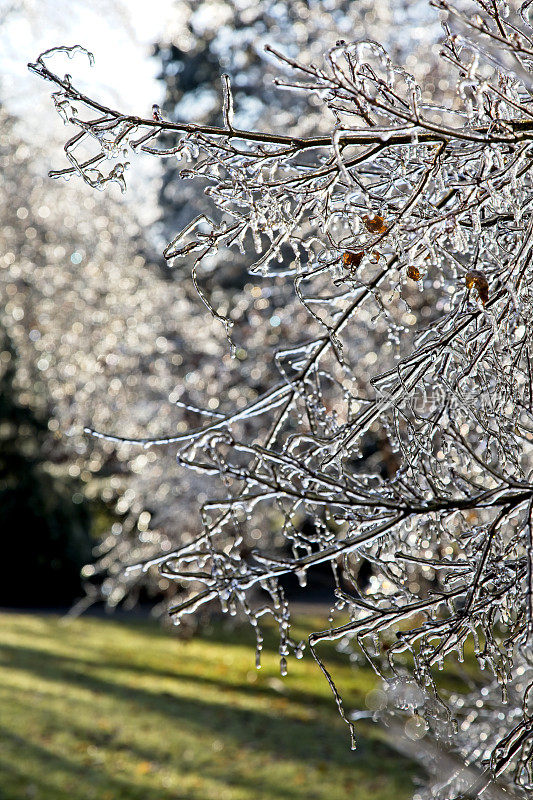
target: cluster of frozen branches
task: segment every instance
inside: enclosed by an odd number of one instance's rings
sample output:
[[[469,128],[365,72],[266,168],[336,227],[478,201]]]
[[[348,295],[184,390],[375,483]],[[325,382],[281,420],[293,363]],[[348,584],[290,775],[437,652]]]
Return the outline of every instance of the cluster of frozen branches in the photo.
[[[320,642],[340,640],[344,649],[359,649],[391,686],[408,671],[415,691],[398,705],[419,716],[437,736],[449,734],[454,713],[436,690],[435,670],[467,649],[494,678],[460,721],[454,745],[477,770],[476,793],[497,779],[523,796],[533,788],[533,663],[530,656],[533,637],[533,393],[531,316],[533,312],[533,160],[533,29],[529,21],[529,0],[511,13],[505,2],[475,2],[462,11],[440,0],[445,32],[441,58],[456,78],[456,90],[446,103],[429,100],[410,73],[394,64],[377,41],[339,42],[317,63],[300,62],[270,48],[280,64],[279,88],[306,95],[331,123],[327,133],[301,136],[274,129],[264,132],[235,128],[231,82],[223,75],[223,126],[173,122],[154,107],[152,119],[126,115],[93,99],[47,65],[58,48],[41,55],[31,70],[54,84],[54,103],[65,120],[78,129],[64,147],[69,164],[53,176],[77,175],[96,189],[113,180],[124,187],[129,150],[190,162],[180,176],[204,182],[214,215],[201,215],[176,236],[164,251],[170,267],[186,256],[201,299],[226,332],[232,351],[239,352],[239,327],[223,308],[217,307],[203,281],[218,257],[231,259],[235,247],[247,256],[247,271],[259,281],[285,280],[307,316],[296,343],[291,317],[280,307],[273,322],[286,330],[290,344],[272,354],[280,379],[250,403],[202,409],[208,421],[177,434],[134,440],[91,429],[93,436],[146,449],[174,445],[179,464],[202,474],[218,476],[225,492],[201,507],[203,529],[196,539],[132,569],[158,566],[162,576],[190,589],[171,611],[177,619],[218,598],[229,614],[243,609],[257,633],[257,658],[262,648],[261,617],[271,613],[279,624],[281,669],[292,651],[300,657],[303,646],[290,637],[290,609],[279,580],[294,573],[304,585],[307,572],[319,564],[331,564],[336,596],[329,629],[312,634],[308,644],[334,689],[341,713],[351,726],[320,653]],[[381,444],[382,463],[373,469],[361,446],[369,435]],[[434,796],[449,798],[465,791],[456,775],[447,786],[434,786]],[[262,534],[270,518],[279,520],[281,546]],[[372,564],[373,578],[363,587],[356,575],[362,562]],[[489,696],[498,713],[487,713]]]

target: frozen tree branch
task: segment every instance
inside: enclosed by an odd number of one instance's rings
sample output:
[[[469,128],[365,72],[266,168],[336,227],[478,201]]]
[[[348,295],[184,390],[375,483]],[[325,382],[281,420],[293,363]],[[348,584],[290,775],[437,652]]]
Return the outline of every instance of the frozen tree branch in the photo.
[[[488,667],[494,677],[483,698],[508,693],[506,711],[488,717],[474,700],[456,732],[454,747],[466,761],[526,797],[533,787],[531,510],[533,505],[532,245],[533,108],[530,81],[533,53],[528,3],[510,15],[504,2],[475,2],[460,10],[441,0],[446,35],[441,56],[457,80],[451,96],[433,98],[374,41],[338,42],[318,64],[301,63],[270,48],[284,74],[277,85],[319,104],[330,130],[315,136],[242,130],[235,126],[229,78],[223,77],[223,126],[170,122],[156,109],[153,119],[125,115],[92,99],[45,65],[58,48],[43,53],[29,69],[54,85],[54,103],[66,122],[77,130],[64,147],[69,166],[51,173],[55,178],[77,175],[94,188],[114,180],[124,189],[129,150],[192,162],[180,176],[201,180],[215,213],[199,215],[167,245],[164,256],[173,270],[178,259],[190,256],[193,279],[203,302],[225,329],[235,353],[236,325],[199,282],[207,263],[213,263],[211,282],[216,287],[218,265],[239,249],[256,279],[293,282],[287,314],[280,308],[275,324],[301,336],[276,351],[272,360],[280,377],[258,396],[178,435],[133,439],[87,429],[93,436],[134,446],[176,445],[178,463],[201,474],[219,477],[223,492],[202,506],[203,531],[194,540],[129,569],[159,568],[161,575],[185,588],[183,599],[171,611],[177,619],[218,598],[224,611],[244,610],[256,632],[258,665],[262,648],[261,617],[270,613],[279,624],[281,671],[291,650],[301,657],[304,645],[290,638],[290,606],[279,580],[292,573],[305,585],[307,573],[319,564],[330,563],[335,594],[329,629],[312,634],[308,644],[333,689],[342,717],[354,728],[318,649],[321,641],[334,641],[364,654],[398,697],[408,686],[411,699],[396,706],[417,716],[437,737],[449,736],[454,712],[439,693],[434,669],[453,656],[462,660],[467,643],[482,669]],[[464,788],[455,774],[431,797],[463,797]],[[371,563],[371,585],[361,587],[357,574],[363,563]],[[370,463],[363,446],[371,437],[380,460]],[[263,532],[274,518],[280,535],[277,544]],[[259,546],[249,548],[251,530]]]

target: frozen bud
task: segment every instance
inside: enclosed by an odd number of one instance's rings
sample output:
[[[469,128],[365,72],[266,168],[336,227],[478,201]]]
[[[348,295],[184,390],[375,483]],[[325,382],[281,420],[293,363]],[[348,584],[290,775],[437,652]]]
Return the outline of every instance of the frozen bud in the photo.
[[[372,219],[369,215],[363,215],[362,219],[365,226],[369,232],[374,233],[385,233],[387,229],[384,218],[377,213]]]
[[[421,278],[421,273],[418,267],[417,267],[413,265],[409,265],[407,268],[406,273],[408,277],[415,281],[419,281]]]
[[[488,300],[489,294],[489,289],[488,282],[483,272],[476,270],[469,270],[465,277],[465,284],[468,290],[474,288],[477,290],[479,296],[484,306]]]
[[[342,262],[344,266],[353,268],[357,268],[360,264],[364,255],[364,251],[357,252],[350,252],[348,251],[343,253]]]

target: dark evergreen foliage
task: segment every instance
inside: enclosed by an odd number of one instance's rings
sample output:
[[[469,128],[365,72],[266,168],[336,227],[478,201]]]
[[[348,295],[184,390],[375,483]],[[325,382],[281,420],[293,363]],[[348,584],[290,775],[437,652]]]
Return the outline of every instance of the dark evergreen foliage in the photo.
[[[0,533],[2,537],[2,566],[0,570],[0,606],[53,606],[69,604],[82,592],[80,569],[91,558],[90,517],[87,505],[73,480],[53,476],[45,459],[49,434],[46,418],[21,401],[16,385],[17,354],[4,329],[0,327],[0,353],[2,357],[0,373]]]

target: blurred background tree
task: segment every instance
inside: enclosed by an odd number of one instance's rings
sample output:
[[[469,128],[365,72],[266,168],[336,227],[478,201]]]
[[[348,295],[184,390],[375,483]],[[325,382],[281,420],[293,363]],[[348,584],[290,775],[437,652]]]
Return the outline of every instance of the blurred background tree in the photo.
[[[24,401],[49,416],[51,457],[69,479],[78,479],[95,514],[94,529],[98,531],[97,565],[87,567],[84,578],[94,580],[99,595],[112,605],[148,594],[174,594],[180,588],[162,579],[156,570],[124,576],[124,567],[197,536],[201,524],[193,508],[214,491],[212,483],[177,464],[172,446],[156,458],[153,452],[134,453],[130,448],[87,440],[82,431],[84,423],[130,436],[159,435],[173,428],[178,433],[206,418],[192,409],[206,403],[214,416],[224,411],[223,402],[244,405],[259,396],[279,373],[269,354],[279,341],[297,342],[301,328],[309,323],[290,284],[283,279],[251,281],[244,256],[217,257],[198,279],[214,306],[234,320],[237,359],[231,358],[221,326],[206,317],[186,269],[168,270],[161,246],[181,227],[206,210],[208,202],[198,181],[179,181],[173,158],[162,161],[159,195],[159,222],[148,228],[138,219],[147,209],[123,201],[116,186],[97,198],[86,188],[46,179],[47,156],[44,145],[28,147],[26,121],[3,113],[5,136],[3,142],[4,252],[0,286],[6,327],[19,355],[17,379]],[[399,38],[395,25],[405,11],[404,4],[347,3],[245,4],[194,1],[178,3],[153,56],[160,61],[164,90],[163,113],[178,121],[193,112],[200,123],[221,121],[220,71],[229,72],[235,87],[238,124],[291,126],[305,134],[327,129],[319,107],[310,108],[272,86],[277,67],[263,49],[264,42],[276,39],[314,59],[341,34],[373,35],[387,41],[395,51],[410,59],[409,41],[417,54],[436,33],[435,19],[417,43],[417,30]],[[283,543],[278,515],[270,515],[262,534]],[[381,459],[379,442],[371,434],[365,451]],[[121,9],[104,3],[102,13],[120,18]],[[426,73],[432,63],[427,52],[416,68]],[[11,13],[31,15],[34,11],[30,4]],[[249,538],[245,546],[252,548],[257,539]],[[324,574],[316,590],[323,591]]]

